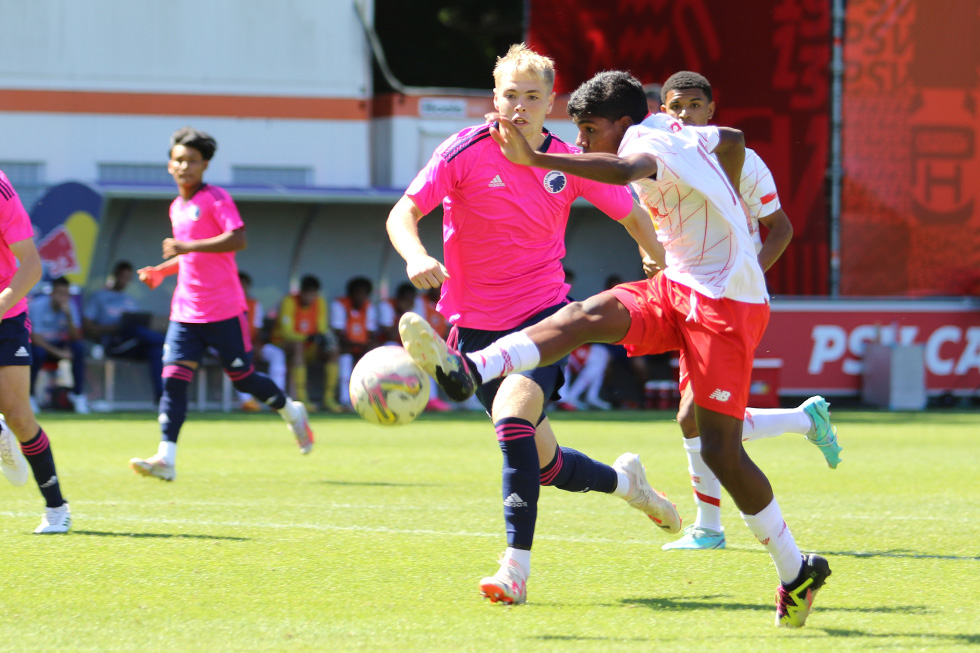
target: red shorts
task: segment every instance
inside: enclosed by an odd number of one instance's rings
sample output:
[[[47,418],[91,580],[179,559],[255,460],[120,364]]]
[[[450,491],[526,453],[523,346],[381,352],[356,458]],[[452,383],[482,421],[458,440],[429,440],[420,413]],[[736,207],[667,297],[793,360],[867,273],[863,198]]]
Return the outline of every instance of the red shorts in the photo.
[[[743,420],[749,393],[754,353],[769,320],[769,305],[740,302],[725,298],[712,299],[698,293],[659,274],[652,279],[622,284],[609,290],[630,312],[631,325],[626,335],[618,344],[624,345],[630,357],[679,350],[681,367],[681,388],[690,380],[696,405]]]

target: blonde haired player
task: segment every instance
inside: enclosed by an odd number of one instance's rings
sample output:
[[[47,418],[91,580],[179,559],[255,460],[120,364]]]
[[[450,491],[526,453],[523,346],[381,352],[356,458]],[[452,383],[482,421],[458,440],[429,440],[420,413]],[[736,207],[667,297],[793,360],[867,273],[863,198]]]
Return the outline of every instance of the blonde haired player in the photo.
[[[647,252],[660,250],[650,218],[624,188],[576,178],[556,170],[515,165],[507,160],[491,137],[491,124],[465,128],[441,144],[392,210],[386,223],[391,241],[405,261],[407,276],[418,289],[442,287],[438,309],[453,325],[449,338],[461,351],[477,351],[499,337],[544,319],[569,302],[561,259],[565,256],[564,234],[571,203],[581,196],[620,223]],[[680,519],[673,505],[650,488],[637,455],[625,453],[610,467],[570,448],[559,447],[544,409],[562,385],[564,357],[548,365],[487,384],[476,394],[490,415],[503,456],[502,495],[508,545],[496,573],[480,581],[481,592],[493,602],[524,603],[540,485],[552,485],[571,492],[597,491],[620,495],[670,533],[680,531]],[[543,127],[554,103],[554,68],[552,60],[519,43],[498,59],[494,72],[494,106],[537,151],[576,155],[580,150],[560,140]],[[430,256],[419,240],[417,222],[442,204],[445,264]]]

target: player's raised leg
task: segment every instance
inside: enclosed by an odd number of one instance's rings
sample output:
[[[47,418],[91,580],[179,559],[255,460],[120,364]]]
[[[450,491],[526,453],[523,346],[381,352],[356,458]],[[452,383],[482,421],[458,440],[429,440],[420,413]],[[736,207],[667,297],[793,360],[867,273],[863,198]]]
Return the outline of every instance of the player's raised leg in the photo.
[[[838,443],[836,429],[831,422],[829,404],[822,396],[814,396],[809,398],[796,408],[784,409],[762,409],[750,407],[746,409],[742,440],[748,441],[779,436],[785,433],[794,433],[804,435],[806,439],[819,448],[830,468],[835,469],[840,461],[839,453],[842,449]]]

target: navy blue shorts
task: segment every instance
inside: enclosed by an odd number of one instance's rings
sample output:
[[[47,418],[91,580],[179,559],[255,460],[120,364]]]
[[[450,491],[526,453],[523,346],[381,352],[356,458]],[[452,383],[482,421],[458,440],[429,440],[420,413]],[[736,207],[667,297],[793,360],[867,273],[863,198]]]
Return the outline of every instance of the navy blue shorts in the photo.
[[[537,323],[552,315],[565,306],[567,302],[544,309],[513,329],[498,331],[490,331],[454,326],[448,341],[462,353],[478,351],[488,346],[501,337]],[[564,369],[568,361],[568,355],[553,364],[518,373],[519,375],[529,378],[542,388],[546,402],[560,399],[559,392],[564,383]],[[478,388],[476,394],[483,406],[490,412],[497,392],[503,379],[497,379]]]
[[[170,321],[164,345],[163,365],[171,365],[180,361],[191,361],[200,363],[206,351],[210,348],[216,351],[223,367],[229,374],[234,373],[238,376],[253,369],[253,352],[246,314],[217,322],[201,323],[186,323]]]
[[[32,351],[30,325],[27,311],[16,316],[0,320],[0,366],[30,366],[32,362]]]

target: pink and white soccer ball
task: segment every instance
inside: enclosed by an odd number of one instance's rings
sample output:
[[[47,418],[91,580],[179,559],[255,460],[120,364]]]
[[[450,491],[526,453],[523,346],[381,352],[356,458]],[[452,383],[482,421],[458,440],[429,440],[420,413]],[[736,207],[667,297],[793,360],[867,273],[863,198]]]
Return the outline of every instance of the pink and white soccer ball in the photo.
[[[368,422],[381,425],[398,425],[411,423],[424,411],[430,397],[430,381],[428,376],[401,346],[389,345],[371,350],[361,358],[352,371],[349,388],[352,404],[357,413]]]

